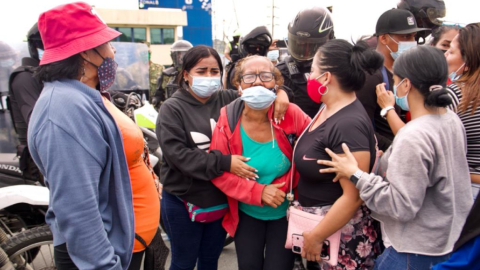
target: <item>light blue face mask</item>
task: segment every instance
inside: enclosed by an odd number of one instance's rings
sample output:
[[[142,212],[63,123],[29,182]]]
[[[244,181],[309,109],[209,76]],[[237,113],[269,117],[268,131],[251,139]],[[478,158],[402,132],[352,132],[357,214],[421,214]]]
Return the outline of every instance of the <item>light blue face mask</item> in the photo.
[[[15,64],[15,60],[11,58],[4,60],[0,60],[0,66],[5,68],[10,67],[11,67]]]
[[[279,55],[279,50],[272,50],[267,53],[267,58],[271,61],[278,61]]]
[[[397,94],[397,88],[405,79],[398,83],[400,84],[394,85],[393,90],[395,98],[395,102],[401,109],[405,111],[409,111],[409,107],[407,98],[408,94],[408,92],[405,96],[401,97],[398,97]]]
[[[39,60],[41,60],[44,52],[45,51],[39,48],[37,48],[37,49]]]
[[[462,74],[457,74],[458,71],[464,67],[465,63],[463,64],[455,71],[449,74],[449,80],[450,78],[451,82],[453,82],[457,80],[461,77]]]
[[[389,45],[385,46],[390,50],[390,53],[392,57],[394,60],[398,58],[403,52],[409,49],[417,46],[417,42],[415,41],[402,41],[398,42],[389,35],[388,35],[397,45],[398,43],[398,48],[397,52],[393,52],[388,46]]]
[[[262,86],[254,86],[244,90],[240,98],[245,102],[247,106],[255,110],[263,110],[271,106],[275,99],[276,95],[273,91],[266,88]]]
[[[202,98],[207,98],[220,89],[221,82],[220,81],[220,77],[209,77],[197,76],[193,76],[189,74],[193,79],[192,85],[190,86],[193,92],[198,96]]]

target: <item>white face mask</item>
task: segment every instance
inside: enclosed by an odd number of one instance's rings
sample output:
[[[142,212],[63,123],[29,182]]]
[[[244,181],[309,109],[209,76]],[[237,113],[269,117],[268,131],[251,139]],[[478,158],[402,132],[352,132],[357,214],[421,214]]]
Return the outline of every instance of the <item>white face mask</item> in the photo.
[[[194,93],[198,96],[202,98],[207,98],[220,89],[221,84],[220,77],[209,77],[197,76],[193,76],[189,74],[193,79],[192,85],[190,87]]]

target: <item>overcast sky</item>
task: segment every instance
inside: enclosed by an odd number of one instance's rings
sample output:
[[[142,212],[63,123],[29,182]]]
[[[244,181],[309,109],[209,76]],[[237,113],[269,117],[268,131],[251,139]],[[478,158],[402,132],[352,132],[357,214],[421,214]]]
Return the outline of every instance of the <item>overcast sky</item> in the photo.
[[[333,5],[333,10],[336,38],[355,39],[361,35],[372,34],[375,30],[375,25],[378,18],[385,10],[396,6],[397,0],[274,0],[275,12],[275,25],[274,38],[282,38],[287,36],[287,23],[292,20],[298,11],[315,5],[320,6],[328,6]],[[213,25],[213,36],[221,40],[224,32],[228,37],[238,28],[242,33],[246,33],[255,27],[261,25],[271,26],[272,0],[214,0]],[[73,1],[57,0],[25,0],[13,1],[0,1],[0,40],[9,41],[19,41],[23,40],[27,32],[37,19],[40,13],[58,5]],[[480,0],[445,0],[447,7],[447,20],[456,22],[465,23],[480,21],[479,13],[480,7]],[[99,8],[122,9],[137,9],[139,0],[83,0]]]

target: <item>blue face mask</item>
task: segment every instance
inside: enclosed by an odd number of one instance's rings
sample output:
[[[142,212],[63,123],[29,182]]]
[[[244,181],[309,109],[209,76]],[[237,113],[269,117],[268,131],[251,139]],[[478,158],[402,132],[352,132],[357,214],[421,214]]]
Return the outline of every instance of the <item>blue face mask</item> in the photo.
[[[267,58],[271,61],[278,61],[279,55],[279,50],[272,50],[267,53]]]
[[[38,54],[39,60],[41,60],[44,52],[45,51],[39,48],[37,48],[37,52]]]
[[[402,41],[398,42],[393,39],[390,35],[388,35],[397,45],[398,43],[398,48],[397,52],[393,52],[388,46],[386,46],[390,51],[390,53],[392,57],[394,60],[398,58],[403,52],[409,49],[417,46],[417,42],[415,41]]]
[[[195,94],[201,98],[207,98],[220,89],[221,82],[220,81],[220,77],[212,77],[194,76],[190,75],[193,79],[192,85],[190,86],[192,90]]]
[[[275,99],[276,95],[273,91],[266,88],[262,86],[254,86],[244,90],[240,98],[242,100],[246,103],[247,106],[255,110],[263,110],[271,106]]]
[[[453,82],[457,80],[461,77],[461,74],[457,74],[458,71],[464,67],[465,63],[463,64],[455,71],[449,74],[449,80],[450,78],[451,82]]]
[[[407,98],[408,94],[408,92],[405,96],[401,97],[398,97],[397,94],[397,87],[406,79],[403,79],[399,84],[395,85],[394,84],[393,90],[395,98],[395,101],[398,106],[403,110],[405,111],[409,111],[409,107]]]

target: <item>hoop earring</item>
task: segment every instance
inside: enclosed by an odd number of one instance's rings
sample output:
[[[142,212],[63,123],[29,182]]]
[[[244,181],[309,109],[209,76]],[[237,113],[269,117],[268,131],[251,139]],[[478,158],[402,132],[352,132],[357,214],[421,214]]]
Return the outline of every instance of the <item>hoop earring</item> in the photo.
[[[324,95],[328,93],[328,86],[325,86],[323,85],[318,88],[318,93],[323,96]],[[322,94],[322,90],[321,92],[322,87],[325,87],[325,90]]]

